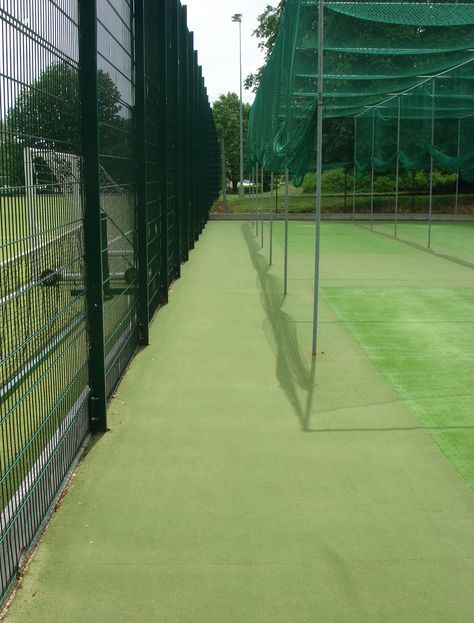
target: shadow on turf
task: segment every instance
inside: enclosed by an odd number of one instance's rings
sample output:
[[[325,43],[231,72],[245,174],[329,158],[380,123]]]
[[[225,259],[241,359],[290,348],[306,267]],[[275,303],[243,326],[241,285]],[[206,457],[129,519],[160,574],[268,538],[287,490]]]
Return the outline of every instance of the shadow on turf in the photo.
[[[315,358],[307,361],[298,341],[295,319],[281,309],[284,301],[282,281],[270,273],[267,259],[259,252],[260,248],[250,226],[246,223],[242,228],[243,235],[247,243],[251,260],[257,274],[262,304],[267,316],[264,322],[264,330],[266,337],[276,356],[276,372],[277,378],[300,422],[301,429],[306,432],[310,432],[311,409],[314,395],[315,383]]]

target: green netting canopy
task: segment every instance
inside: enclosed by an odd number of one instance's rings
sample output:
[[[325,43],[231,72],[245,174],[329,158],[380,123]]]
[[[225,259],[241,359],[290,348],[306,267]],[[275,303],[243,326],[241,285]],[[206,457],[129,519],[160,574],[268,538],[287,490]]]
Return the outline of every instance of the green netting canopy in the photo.
[[[323,136],[326,143],[323,153],[323,166],[355,166],[358,176],[363,175],[372,166],[377,173],[393,169],[397,161],[402,168],[416,170],[434,164],[444,170],[461,173],[466,179],[474,179],[474,2],[443,1],[417,2],[367,2],[342,0],[324,2],[324,26],[322,34],[324,53],[323,107],[325,123]],[[315,169],[316,120],[318,81],[318,0],[287,0],[276,44],[263,74],[250,117],[249,132],[249,165],[260,163],[266,170],[281,171],[287,166],[298,181],[306,171]]]

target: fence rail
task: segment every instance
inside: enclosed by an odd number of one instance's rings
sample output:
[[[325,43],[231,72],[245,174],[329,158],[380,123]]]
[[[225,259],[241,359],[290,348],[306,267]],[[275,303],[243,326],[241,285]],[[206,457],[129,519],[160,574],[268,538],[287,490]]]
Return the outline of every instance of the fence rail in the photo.
[[[0,601],[6,597],[38,532],[44,524],[89,434],[107,429],[106,404],[139,345],[149,344],[148,327],[153,315],[167,301],[168,291],[207,222],[209,209],[220,188],[219,148],[203,77],[186,18],[186,8],[177,0],[71,0],[60,5],[54,1],[23,0],[0,9],[0,239]]]

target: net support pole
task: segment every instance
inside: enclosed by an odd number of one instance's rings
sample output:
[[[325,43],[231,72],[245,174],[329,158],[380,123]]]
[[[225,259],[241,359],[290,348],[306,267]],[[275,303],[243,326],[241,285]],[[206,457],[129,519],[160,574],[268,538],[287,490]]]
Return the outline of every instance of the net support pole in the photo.
[[[249,197],[249,201],[247,205],[248,211],[249,223],[253,228],[253,223],[251,209],[251,203],[253,195],[253,168],[252,166],[250,173],[250,182]]]
[[[285,166],[285,224],[284,247],[284,295],[286,296],[288,293],[288,249],[289,207],[289,173],[288,168],[289,167]]]
[[[79,0],[78,6],[79,14],[79,72],[82,127],[83,163],[84,219],[84,252],[86,267],[86,292],[89,333],[89,381],[91,389],[90,398],[90,427],[93,432],[107,432],[107,403],[105,361],[105,338],[103,288],[103,268],[101,258],[103,246],[107,242],[102,239],[102,220],[100,206],[99,151],[99,111],[98,107],[99,97],[97,77],[98,73],[97,54],[97,1]]]
[[[375,145],[375,109],[373,109],[372,114],[372,138],[371,161],[371,199],[370,222],[371,230],[373,230],[374,208],[374,183],[375,171],[374,167]]]
[[[324,89],[324,0],[319,0],[318,13],[318,76],[317,99],[316,164],[316,202],[315,219],[316,223],[315,250],[314,289],[312,351],[313,358],[317,355],[318,341],[319,305],[320,252],[321,226],[322,175],[322,146]]]
[[[270,188],[270,220],[269,237],[270,235],[269,244],[269,265],[271,266],[273,262],[273,195],[274,175],[272,171],[271,175]]]
[[[432,81],[432,100],[431,123],[431,145],[430,168],[429,193],[429,213],[428,236],[428,249],[431,249],[432,227],[433,201],[433,185],[434,165],[433,150],[434,146],[435,126],[435,78]]]
[[[257,162],[255,172],[255,213],[256,233],[257,239],[259,235],[259,191],[258,187],[259,181],[259,167]]]
[[[261,171],[261,193],[260,197],[261,199],[260,204],[261,216],[261,247],[263,250],[264,244],[264,210],[263,195],[264,173],[264,168],[262,164]]]
[[[355,222],[356,214],[356,165],[357,143],[357,117],[354,117],[354,150],[353,181],[353,185],[352,208],[352,216],[353,222]]]
[[[459,185],[460,171],[458,167],[457,174],[456,184],[455,199],[455,217],[458,218],[459,204]],[[458,121],[458,129],[457,152],[457,159],[459,164],[460,153],[461,151],[461,117]]]
[[[399,200],[399,184],[400,162],[399,156],[400,148],[401,124],[401,95],[398,95],[397,102],[397,131],[396,154],[396,172],[395,195],[395,212],[394,233],[394,237],[397,238],[398,230],[398,222]]]

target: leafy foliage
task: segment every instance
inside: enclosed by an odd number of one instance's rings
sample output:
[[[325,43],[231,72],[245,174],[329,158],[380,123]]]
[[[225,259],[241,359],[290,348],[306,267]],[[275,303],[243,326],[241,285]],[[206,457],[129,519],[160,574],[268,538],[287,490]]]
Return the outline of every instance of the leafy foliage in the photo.
[[[227,176],[232,182],[234,192],[236,191],[240,173],[240,101],[237,94],[229,92],[225,95],[223,94],[214,103],[212,108],[219,140],[224,141],[225,149],[227,170],[226,172]],[[248,122],[250,109],[250,104],[243,104],[244,155],[247,149]]]
[[[258,47],[265,52],[265,64],[267,61],[272,51],[277,37],[281,19],[285,6],[287,0],[280,0],[276,7],[271,5],[267,5],[264,11],[258,17],[258,25],[252,34],[259,39]],[[259,85],[263,67],[260,67],[255,74],[249,74],[244,81],[244,87],[248,90],[256,91]]]
[[[11,184],[17,186],[22,185],[24,179],[22,153],[24,147],[50,148],[58,151],[81,154],[81,119],[78,71],[65,62],[59,62],[46,68],[34,83],[23,87],[3,123],[3,134],[9,138],[3,143],[2,175],[9,178]],[[127,136],[125,131],[132,121],[121,116],[120,92],[108,74],[100,69],[98,73],[100,137],[102,152],[112,154],[121,149],[117,136]]]
[[[346,172],[342,169],[330,169],[322,173],[322,188],[324,193],[342,193],[347,192],[352,193],[353,183],[353,171]],[[401,171],[399,181],[399,191],[407,193],[427,193],[429,189],[429,173],[422,171],[413,172],[409,171]],[[445,173],[435,169],[433,177],[433,191],[437,194],[454,193],[457,174]],[[374,181],[374,193],[395,193],[395,179],[393,175],[376,175]],[[314,194],[316,189],[316,181],[314,171],[305,175],[302,186],[304,194]],[[357,193],[371,193],[371,175],[369,174],[356,183]]]

